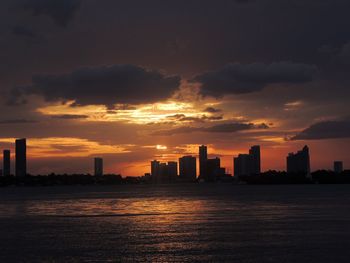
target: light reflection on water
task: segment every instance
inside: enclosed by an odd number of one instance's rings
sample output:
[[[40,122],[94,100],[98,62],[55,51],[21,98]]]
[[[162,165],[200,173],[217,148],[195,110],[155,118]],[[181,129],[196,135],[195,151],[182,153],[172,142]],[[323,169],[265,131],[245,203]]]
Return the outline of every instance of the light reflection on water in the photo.
[[[350,213],[348,207],[350,199],[350,189],[344,186],[339,188],[270,186],[249,187],[245,186],[236,187],[228,185],[214,187],[194,185],[185,187],[178,186],[153,188],[145,187],[131,187],[99,188],[99,192],[92,188],[42,188],[7,190],[0,190],[0,262],[141,262],[311,262],[348,262],[349,252],[340,249],[350,245]],[[17,254],[19,248],[23,253]]]

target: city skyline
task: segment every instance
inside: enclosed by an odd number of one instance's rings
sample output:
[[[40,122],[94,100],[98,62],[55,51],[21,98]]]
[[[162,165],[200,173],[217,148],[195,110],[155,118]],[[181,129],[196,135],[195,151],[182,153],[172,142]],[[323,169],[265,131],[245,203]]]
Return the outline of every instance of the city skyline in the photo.
[[[282,170],[285,166],[285,155],[307,145],[312,149],[312,169],[333,169],[333,160],[341,160],[346,164],[350,164],[350,156],[346,145],[350,145],[349,76],[350,25],[344,12],[350,8],[350,4],[342,0],[308,1],[304,4],[299,1],[237,1],[202,0],[200,5],[194,0],[165,2],[154,0],[146,3],[138,2],[137,11],[133,2],[65,0],[60,1],[18,0],[2,0],[0,11],[0,59],[0,149],[9,149],[14,154],[13,139],[24,137],[28,139],[28,159],[32,163],[27,172],[44,174],[53,171],[60,173],[84,172],[91,169],[91,158],[98,156],[105,160],[104,172],[131,175],[142,174],[148,171],[149,161],[156,158],[162,161],[175,160],[182,156],[197,153],[196,148],[203,143],[208,146],[208,151],[221,157],[221,164],[233,173],[231,157],[243,152],[252,145],[260,145],[263,150],[262,170]]]
[[[160,173],[164,177],[174,178],[178,176],[184,180],[190,181],[197,178],[206,181],[215,181],[215,177],[221,175],[243,176],[256,175],[267,171],[271,171],[275,169],[261,170],[262,163],[261,149],[260,145],[252,145],[247,153],[239,153],[233,157],[232,167],[221,166],[221,156],[218,156],[213,153],[208,154],[208,145],[198,145],[198,150],[197,154],[191,154],[183,156],[179,156],[178,162],[173,159],[164,160],[160,161],[155,158],[151,163],[150,170],[144,173],[152,175],[155,179]],[[309,152],[309,148],[306,144],[300,151],[288,153],[285,159],[285,168],[278,171],[285,171],[289,173],[297,173],[301,172],[310,175],[311,171],[324,170],[332,170],[339,173],[346,169],[343,161],[335,160],[331,169],[328,168],[312,169]],[[0,170],[2,175],[10,175],[13,165],[15,169],[14,175],[20,177],[34,173],[27,172],[27,138],[22,138],[14,140],[15,151],[15,155],[11,157],[11,150],[3,149],[2,168]],[[96,176],[101,176],[105,174],[118,174],[115,172],[104,172],[104,161],[103,157],[93,157],[93,167],[83,173],[92,174]],[[135,174],[132,176],[140,176],[143,174]],[[56,173],[51,171],[46,174]],[[216,156],[210,159],[209,156]],[[78,170],[72,173],[79,173]]]

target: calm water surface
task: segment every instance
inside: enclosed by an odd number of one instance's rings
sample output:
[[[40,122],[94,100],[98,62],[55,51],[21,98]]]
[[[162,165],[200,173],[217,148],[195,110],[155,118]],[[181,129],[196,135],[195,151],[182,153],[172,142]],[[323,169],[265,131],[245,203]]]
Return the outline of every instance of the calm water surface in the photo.
[[[243,262],[350,262],[350,185],[261,186],[233,185],[202,185],[152,186],[115,186],[24,188],[0,188],[0,262]]]

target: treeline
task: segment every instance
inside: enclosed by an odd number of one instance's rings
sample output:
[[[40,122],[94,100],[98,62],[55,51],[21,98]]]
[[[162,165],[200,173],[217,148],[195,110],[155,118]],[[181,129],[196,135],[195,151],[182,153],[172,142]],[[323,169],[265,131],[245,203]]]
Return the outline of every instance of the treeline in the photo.
[[[262,173],[258,175],[255,175],[240,177],[239,180],[248,184],[350,184],[350,170],[343,171],[342,173],[336,173],[332,171],[324,170],[321,170],[311,173],[311,176],[307,176],[306,174],[302,173],[293,173],[291,174],[286,172],[274,171],[269,171]]]
[[[92,176],[88,174],[74,174],[70,175],[66,174],[61,175],[53,174],[48,175],[36,175],[38,176],[27,175],[26,177],[4,176],[0,176],[0,186],[4,187],[5,186],[43,186],[66,185],[114,185],[123,184],[125,180],[119,175]]]

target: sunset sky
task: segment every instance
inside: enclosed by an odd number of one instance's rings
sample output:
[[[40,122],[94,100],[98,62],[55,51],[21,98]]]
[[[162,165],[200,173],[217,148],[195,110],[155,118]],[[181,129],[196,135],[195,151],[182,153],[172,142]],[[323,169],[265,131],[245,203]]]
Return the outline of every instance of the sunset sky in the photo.
[[[299,150],[306,144],[310,147],[312,170],[332,168],[334,160],[343,160],[345,168],[350,168],[350,0],[180,0],[175,1],[153,0],[2,0],[0,6],[0,149],[13,149],[15,138],[24,137],[28,139],[28,173],[92,173],[94,156],[104,157],[105,172],[132,176],[141,175],[150,170],[149,160],[173,161],[184,155],[198,155],[198,145],[207,144],[210,156],[221,156],[223,165],[232,174],[232,158],[239,153],[246,153],[251,145],[262,145],[262,170],[275,169],[284,171],[286,154]]]

